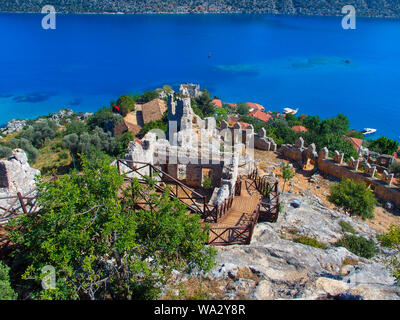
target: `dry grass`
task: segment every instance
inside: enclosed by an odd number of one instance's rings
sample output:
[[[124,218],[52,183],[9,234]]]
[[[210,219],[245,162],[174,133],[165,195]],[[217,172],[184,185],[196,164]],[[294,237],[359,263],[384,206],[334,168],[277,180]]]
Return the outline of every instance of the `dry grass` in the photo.
[[[67,174],[71,166],[72,160],[70,153],[68,150],[62,147],[62,138],[60,137],[47,142],[44,148],[40,149],[38,158],[32,166],[33,167],[41,171],[43,176],[54,174]]]

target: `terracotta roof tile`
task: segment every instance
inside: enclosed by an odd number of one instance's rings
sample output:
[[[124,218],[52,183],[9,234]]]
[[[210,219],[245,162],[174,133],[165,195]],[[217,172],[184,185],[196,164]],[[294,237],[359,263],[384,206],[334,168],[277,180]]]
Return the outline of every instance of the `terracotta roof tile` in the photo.
[[[142,105],[142,111],[143,121],[145,124],[154,121],[161,120],[165,111],[167,110],[167,107],[165,101],[157,98],[147,103]]]

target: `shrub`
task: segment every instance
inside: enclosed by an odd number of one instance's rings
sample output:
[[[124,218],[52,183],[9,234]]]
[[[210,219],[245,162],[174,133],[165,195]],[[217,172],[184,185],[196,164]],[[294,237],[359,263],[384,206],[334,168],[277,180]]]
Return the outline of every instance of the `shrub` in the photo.
[[[391,225],[388,233],[383,235],[378,235],[378,239],[382,245],[382,246],[392,248],[399,247],[400,250],[400,226],[395,225]]]
[[[337,241],[335,245],[339,247],[344,247],[350,251],[351,252],[357,255],[368,259],[373,257],[377,251],[375,243],[373,239],[368,240],[365,238],[360,236],[360,237],[353,235],[345,235],[341,240]]]
[[[12,288],[10,282],[9,271],[9,267],[2,262],[0,260],[0,300],[16,300],[17,296],[17,295]]]
[[[39,154],[38,150],[33,146],[31,142],[24,138],[18,139],[14,138],[10,140],[9,145],[13,148],[19,148],[25,151],[27,155],[28,159],[30,163],[34,163],[36,160]]]
[[[337,205],[342,207],[346,210],[350,212],[351,215],[357,215],[364,219],[370,219],[375,217],[373,213],[376,203],[377,202],[373,193],[367,186],[364,182],[356,182],[352,180],[348,179],[344,179],[339,183],[334,185],[331,189],[331,193],[328,200]]]
[[[112,131],[116,125],[122,121],[123,121],[123,117],[119,114],[114,113],[109,109],[105,108],[100,110],[95,113],[87,120],[87,124],[89,128],[89,130],[93,130],[97,127],[99,127],[106,131]]]
[[[397,255],[400,254],[400,226],[392,225],[391,225],[388,233],[378,236],[378,240],[379,240],[382,246],[394,249],[397,253]],[[400,282],[400,262],[396,255],[395,255],[390,258],[389,259],[388,263],[394,277],[396,278],[397,282]]]
[[[10,157],[12,153],[12,149],[6,146],[4,146],[0,145],[0,159],[7,158],[9,158]]]
[[[396,178],[400,176],[400,162],[396,161],[393,161],[393,162],[389,168],[389,172],[394,174]]]
[[[142,103],[146,103],[155,99],[159,97],[159,96],[158,92],[154,91],[147,91],[143,93],[143,94],[138,97],[137,98],[138,102]]]
[[[210,177],[206,177],[203,179],[202,186],[203,188],[207,190],[213,189],[214,188],[212,184],[212,178]]]
[[[346,232],[354,234],[357,232],[355,230],[351,224],[342,220],[339,223],[339,224],[341,227],[343,232],[346,233]]]
[[[28,140],[34,147],[38,149],[42,148],[47,140],[52,139],[56,136],[57,132],[57,125],[55,121],[46,119],[40,119],[42,120],[35,121],[32,126],[27,129],[18,135],[17,138],[22,138]]]
[[[87,125],[83,122],[74,120],[66,126],[66,128],[64,132],[64,135],[75,134],[80,135],[88,131]]]
[[[398,142],[384,136],[381,137],[368,143],[368,148],[373,151],[383,154],[386,154],[391,155],[398,150],[398,146],[399,146]]]
[[[317,239],[302,235],[297,237],[293,240],[297,243],[301,243],[302,244],[311,246],[317,248],[323,249],[327,249],[328,247],[329,246],[325,244],[318,241]]]
[[[250,107],[245,103],[241,103],[237,105],[236,110],[240,115],[247,116],[250,110]]]

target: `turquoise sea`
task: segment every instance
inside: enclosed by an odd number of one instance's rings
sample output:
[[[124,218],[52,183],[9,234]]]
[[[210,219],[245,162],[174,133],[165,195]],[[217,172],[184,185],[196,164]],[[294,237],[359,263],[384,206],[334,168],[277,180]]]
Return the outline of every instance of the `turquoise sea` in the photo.
[[[357,19],[357,30],[342,30],[340,17],[302,17],[255,15],[57,15],[57,30],[43,30],[41,26],[42,14],[0,14],[0,125],[14,118],[32,118],[69,107],[76,111],[94,111],[125,93],[135,93],[169,84],[175,86],[183,82],[196,82],[226,102],[258,102],[273,111],[282,111],[284,107],[299,108],[299,114],[319,115],[323,118],[345,112],[351,122],[351,127],[358,130],[368,127],[379,129],[376,136],[384,135],[399,140],[400,106],[400,20],[370,19]]]

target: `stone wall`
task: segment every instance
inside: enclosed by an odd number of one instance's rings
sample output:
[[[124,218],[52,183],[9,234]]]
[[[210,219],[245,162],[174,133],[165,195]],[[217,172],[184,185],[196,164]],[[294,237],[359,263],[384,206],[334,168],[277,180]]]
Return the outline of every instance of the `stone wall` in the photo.
[[[383,171],[381,179],[376,176],[377,170],[376,166],[372,166],[366,161],[355,160],[352,156],[346,164],[344,155],[335,150],[333,159],[329,158],[329,151],[326,147],[320,150],[319,154],[317,155],[314,143],[306,148],[305,148],[303,139],[299,138],[294,145],[283,145],[279,151],[281,155],[292,160],[296,161],[303,166],[309,160],[313,160],[318,166],[319,171],[325,174],[333,176],[340,179],[347,178],[357,181],[362,181],[372,186],[377,197],[383,200],[383,201],[392,202],[398,207],[400,207],[400,189],[392,185],[394,175],[389,173],[385,170]]]

